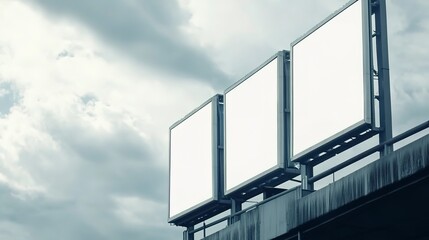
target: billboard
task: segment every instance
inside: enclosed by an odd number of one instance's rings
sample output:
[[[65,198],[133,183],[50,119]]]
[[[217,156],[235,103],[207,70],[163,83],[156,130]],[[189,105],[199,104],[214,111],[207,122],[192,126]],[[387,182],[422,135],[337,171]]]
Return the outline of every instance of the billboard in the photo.
[[[288,52],[282,51],[272,57],[259,67],[229,88],[224,92],[225,102],[225,113],[224,117],[225,129],[225,193],[228,194],[245,191],[246,187],[255,187],[253,183],[257,181],[264,182],[264,178],[276,171],[284,169],[288,163],[286,137],[286,123],[287,117],[285,96],[287,81]]]
[[[204,214],[204,211],[210,210],[209,204],[217,201],[221,196],[220,190],[222,178],[219,175],[222,169],[223,160],[222,144],[223,146],[223,125],[222,127],[223,116],[222,95],[216,95],[181,120],[174,124],[170,128],[170,144],[169,155],[170,159],[169,198],[169,221],[181,225],[182,219],[191,214]]]
[[[322,145],[331,147],[333,141],[358,129],[357,134],[371,128],[373,107],[372,88],[371,37],[369,7],[369,0],[357,0],[351,2],[322,22],[302,37],[291,44],[292,58],[292,136],[293,161],[304,157]]]

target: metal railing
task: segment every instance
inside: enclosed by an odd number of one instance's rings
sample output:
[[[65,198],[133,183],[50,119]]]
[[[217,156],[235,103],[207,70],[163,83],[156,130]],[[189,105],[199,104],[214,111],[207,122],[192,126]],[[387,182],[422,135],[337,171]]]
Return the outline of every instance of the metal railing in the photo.
[[[308,181],[310,184],[314,184],[315,182],[328,176],[356,162],[357,162],[370,155],[377,152],[383,151],[386,147],[405,139],[429,127],[429,120],[423,123],[396,136],[391,139],[373,147],[347,160],[315,176],[309,178]]]

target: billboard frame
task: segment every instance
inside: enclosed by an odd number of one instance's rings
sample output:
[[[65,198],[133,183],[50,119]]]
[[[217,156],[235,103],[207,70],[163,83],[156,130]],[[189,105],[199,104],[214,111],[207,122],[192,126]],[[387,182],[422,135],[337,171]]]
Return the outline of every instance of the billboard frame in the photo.
[[[372,46],[372,34],[370,6],[370,0],[352,0],[330,15],[293,42],[291,44],[291,82],[292,90],[294,85],[293,64],[293,47],[333,19],[355,3],[361,1],[362,27],[363,75],[364,115],[362,120],[352,125],[308,148],[298,153],[294,153],[291,157],[293,162],[297,162],[302,163],[316,165],[333,156],[341,152],[366,140],[379,133],[379,129],[375,125],[374,89]],[[293,90],[290,95],[291,106],[293,115],[294,102],[293,104],[294,94]],[[294,120],[292,115],[291,122],[291,129],[292,139],[291,144],[293,144],[293,139],[294,130],[293,123]],[[293,151],[293,145],[290,150]]]
[[[169,169],[168,214],[168,222],[180,226],[190,227],[194,225],[218,214],[228,209],[230,207],[222,201],[224,197],[223,190],[223,156],[224,158],[223,149],[224,134],[223,115],[223,95],[219,94],[216,94],[184,117],[180,120],[174,123],[169,129]],[[171,193],[171,143],[171,133],[173,129],[188,119],[200,110],[210,104],[211,104],[212,117],[211,118],[212,144],[211,148],[212,152],[212,197],[197,204],[170,217]]]
[[[227,161],[226,154],[228,150],[226,146],[227,139],[225,133],[224,140],[225,145],[224,156],[224,190],[225,196],[242,200],[250,198],[264,192],[263,187],[270,186],[275,186],[295,177],[299,175],[299,171],[296,167],[296,164],[291,162],[290,155],[290,122],[291,118],[290,113],[290,100],[287,96],[290,92],[290,55],[289,51],[284,50],[278,52],[238,81],[229,87],[224,92],[224,98],[225,108],[228,107],[227,93],[231,91],[244,82],[273,61],[277,60],[277,147],[277,163],[276,165],[230,189],[226,189],[227,173]],[[225,110],[224,115],[225,132],[227,130],[226,121],[227,115]]]

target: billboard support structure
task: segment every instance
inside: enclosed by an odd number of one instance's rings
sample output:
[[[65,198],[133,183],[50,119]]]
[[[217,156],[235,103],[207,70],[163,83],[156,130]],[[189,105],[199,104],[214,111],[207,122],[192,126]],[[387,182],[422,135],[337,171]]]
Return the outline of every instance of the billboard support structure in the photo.
[[[375,111],[373,61],[372,41],[373,41],[371,24],[372,20],[370,0],[351,0],[351,1],[319,23],[298,39],[291,43],[292,63],[292,94],[290,94],[292,103],[292,161],[314,166],[378,134],[380,129],[375,126]],[[322,64],[329,62],[327,66]],[[348,61],[345,65],[343,61]]]
[[[380,111],[380,125],[379,142],[382,143],[388,141],[393,137],[392,128],[391,96],[390,89],[390,78],[389,69],[388,48],[387,23],[386,4],[386,0],[373,0],[372,5],[372,9],[375,15],[375,28],[377,63],[378,73],[379,95],[378,99]],[[380,151],[381,157],[393,151],[393,145],[391,144],[385,147],[383,151]]]
[[[271,159],[277,159],[275,166],[256,175],[235,186],[227,188],[227,177],[224,149],[226,138],[226,118],[223,112],[224,103],[222,95],[218,95],[211,100],[215,104],[213,110],[212,127],[214,127],[212,148],[214,161],[212,166],[213,182],[213,197],[206,201],[177,214],[170,219],[170,223],[186,227],[183,236],[183,240],[194,240],[194,233],[202,228],[195,229],[195,225],[225,210],[230,209],[231,213],[228,219],[228,226],[239,221],[242,211],[242,202],[260,193],[267,194],[263,189],[290,180],[301,174],[301,183],[302,197],[313,191],[315,179],[313,171],[315,166],[332,157],[376,135],[379,137],[379,142],[383,144],[384,148],[379,150],[380,156],[384,156],[393,151],[393,144],[389,141],[393,138],[390,83],[387,26],[386,0],[351,0],[341,11],[346,9],[356,2],[363,4],[361,8],[362,12],[363,36],[364,40],[362,44],[364,65],[364,120],[307,149],[297,156],[293,155],[291,131],[292,131],[292,96],[288,96],[292,91],[292,81],[290,75],[290,56],[288,51],[282,51],[278,53],[248,75],[225,91],[225,97],[236,87],[268,66],[277,66],[277,72],[275,72],[276,96],[277,105],[275,109],[277,126],[276,131],[277,156]],[[353,71],[347,70],[345,75],[354,75]],[[328,21],[314,27],[316,30]],[[378,95],[374,90],[375,83],[378,88]],[[204,238],[206,226],[204,221],[203,223]],[[301,164],[299,169],[295,168],[297,162]],[[340,14],[336,12],[329,20]],[[270,65],[275,59],[278,63]],[[379,124],[374,120],[378,116]],[[300,231],[297,236],[300,240]],[[375,109],[375,103],[379,105]]]
[[[379,140],[380,143],[384,143],[393,138],[392,123],[391,98],[390,87],[389,65],[388,52],[388,42],[387,27],[386,0],[362,0],[368,8],[368,22],[369,26],[375,25],[375,30],[371,37],[371,38],[375,38],[375,46],[372,44],[370,45],[371,57],[375,58],[377,67],[375,70],[374,59],[370,59],[372,72],[372,81],[377,80],[379,92],[378,95],[373,94],[371,101],[378,101],[378,112],[373,108],[372,121],[372,132],[378,134]],[[301,175],[303,196],[306,192],[314,190],[314,182],[310,182],[309,180],[313,175],[313,167],[333,156],[333,154],[327,154],[321,157],[317,161],[309,162],[301,162]],[[393,144],[386,144],[384,149],[380,150],[380,157],[384,156],[393,151]],[[337,153],[349,148],[350,147],[346,143],[343,147],[339,147]],[[377,113],[380,121],[379,126],[376,126],[374,119]],[[364,137],[359,142],[366,140]],[[374,46],[376,51],[374,57]],[[372,15],[374,15],[374,20],[372,20]],[[366,134],[370,137],[372,135]]]

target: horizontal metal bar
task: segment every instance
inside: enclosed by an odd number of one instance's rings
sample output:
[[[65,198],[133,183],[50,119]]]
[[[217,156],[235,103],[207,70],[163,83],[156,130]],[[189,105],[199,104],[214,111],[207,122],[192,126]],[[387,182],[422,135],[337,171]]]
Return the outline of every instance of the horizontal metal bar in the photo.
[[[321,173],[308,179],[308,183],[313,183],[338,171],[374,153],[383,149],[386,145],[390,145],[409,137],[427,128],[429,128],[429,121],[427,121],[423,123],[398,135],[384,142],[365,151],[353,157],[348,160]]]
[[[382,144],[386,145],[393,144],[406,138],[428,128],[429,128],[429,121],[427,121],[415,127],[400,134],[389,140]]]
[[[359,154],[354,157],[331,168],[315,176],[308,179],[308,183],[313,183],[338,171],[368,156],[384,148],[384,145],[377,145]]]
[[[290,181],[297,182],[297,183],[301,183],[301,180],[291,179],[290,180]]]
[[[352,141],[346,142],[343,141],[339,147],[335,149],[328,150],[325,155],[321,156],[314,160],[306,163],[314,167],[315,166],[325,161],[350,148],[362,142],[367,140],[375,135],[376,135],[377,131],[373,130],[371,131],[366,132],[366,134],[360,135],[356,137]]]

